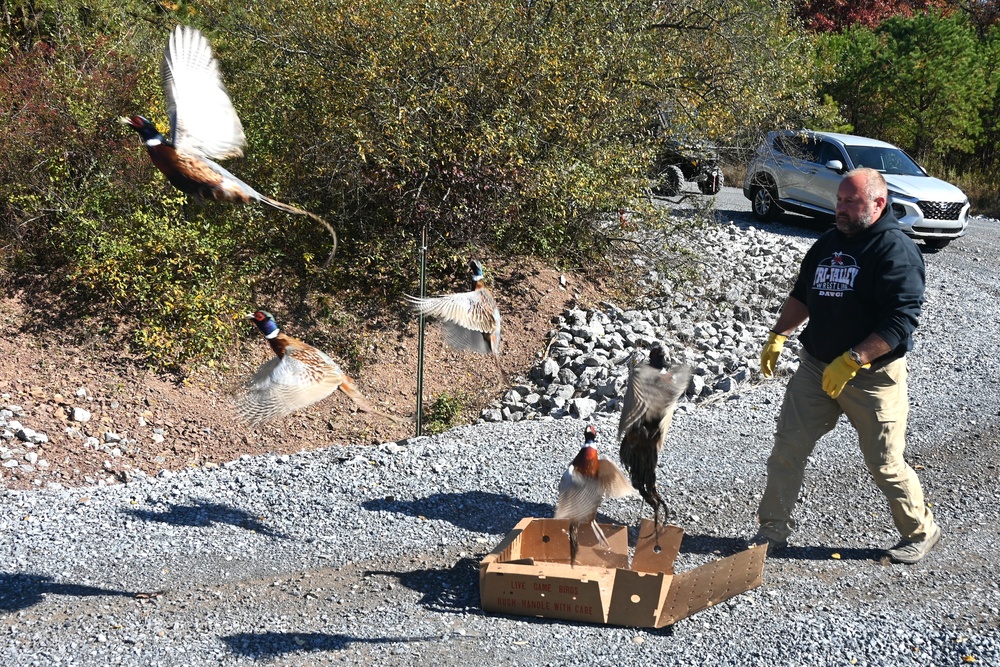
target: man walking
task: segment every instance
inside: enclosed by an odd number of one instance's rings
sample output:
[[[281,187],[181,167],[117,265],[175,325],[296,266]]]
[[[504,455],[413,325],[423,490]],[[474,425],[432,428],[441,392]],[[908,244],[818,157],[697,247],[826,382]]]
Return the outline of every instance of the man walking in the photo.
[[[841,413],[846,415],[856,430],[865,463],[873,479],[886,498],[901,541],[886,551],[895,562],[915,563],[922,559],[940,539],[941,531],[925,501],[916,472],[903,459],[908,411],[906,352],[913,348],[912,334],[917,326],[923,300],[925,280],[923,259],[914,242],[904,235],[888,207],[887,183],[877,170],[860,168],[846,174],[838,189],[835,228],[823,234],[807,252],[792,290],[770,334],[761,356],[761,373],[771,377],[787,336],[805,322],[800,338],[803,349],[799,367],[788,384],[777,425],[774,445],[767,463],[767,484],[757,512],[760,528],[752,542],[768,544],[768,554],[784,548],[795,525],[791,515],[802,485],[806,462],[819,438],[834,428]]]

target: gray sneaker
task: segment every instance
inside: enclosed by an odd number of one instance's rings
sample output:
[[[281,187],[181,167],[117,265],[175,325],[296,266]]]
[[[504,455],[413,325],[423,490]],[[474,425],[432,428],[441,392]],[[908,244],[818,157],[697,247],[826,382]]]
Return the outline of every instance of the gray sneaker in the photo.
[[[921,541],[914,541],[902,540],[895,546],[887,550],[887,553],[893,561],[899,563],[912,564],[916,563],[925,557],[937,543],[941,536],[941,529],[935,521],[927,537]]]
[[[774,538],[767,536],[759,532],[747,541],[747,548],[767,544],[766,556],[771,556],[784,550],[787,546],[787,541],[783,540],[778,540]]]

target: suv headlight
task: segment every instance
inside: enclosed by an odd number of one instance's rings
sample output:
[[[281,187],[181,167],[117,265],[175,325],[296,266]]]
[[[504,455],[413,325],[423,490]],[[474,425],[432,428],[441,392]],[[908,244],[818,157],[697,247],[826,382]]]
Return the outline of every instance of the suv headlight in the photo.
[[[888,196],[891,203],[891,210],[894,216],[898,219],[902,219],[906,214],[906,207],[898,202],[905,202],[915,204],[918,200],[915,198],[890,189],[888,189]]]

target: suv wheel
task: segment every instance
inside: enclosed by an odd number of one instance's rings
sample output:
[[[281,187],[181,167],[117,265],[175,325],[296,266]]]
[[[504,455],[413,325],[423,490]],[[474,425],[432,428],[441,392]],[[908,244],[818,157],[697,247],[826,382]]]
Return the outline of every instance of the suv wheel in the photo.
[[[752,211],[755,218],[761,222],[771,222],[776,218],[780,211],[774,189],[770,186],[764,185],[754,185],[751,190]]]
[[[724,176],[721,170],[716,168],[697,184],[701,193],[707,195],[714,195],[721,191],[724,184]]]
[[[679,166],[671,165],[663,169],[658,176],[652,189],[653,193],[660,196],[671,197],[677,195],[680,191],[685,180],[683,172]]]

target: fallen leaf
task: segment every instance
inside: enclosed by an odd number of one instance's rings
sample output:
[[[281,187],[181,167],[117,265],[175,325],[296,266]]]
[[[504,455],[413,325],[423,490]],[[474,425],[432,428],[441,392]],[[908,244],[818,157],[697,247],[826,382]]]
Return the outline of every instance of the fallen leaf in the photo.
[[[977,661],[975,657],[971,655],[964,655],[962,658],[963,662],[970,663],[974,663]]]
[[[833,553],[831,556],[832,559],[840,560],[841,558],[841,554],[839,553]]]

